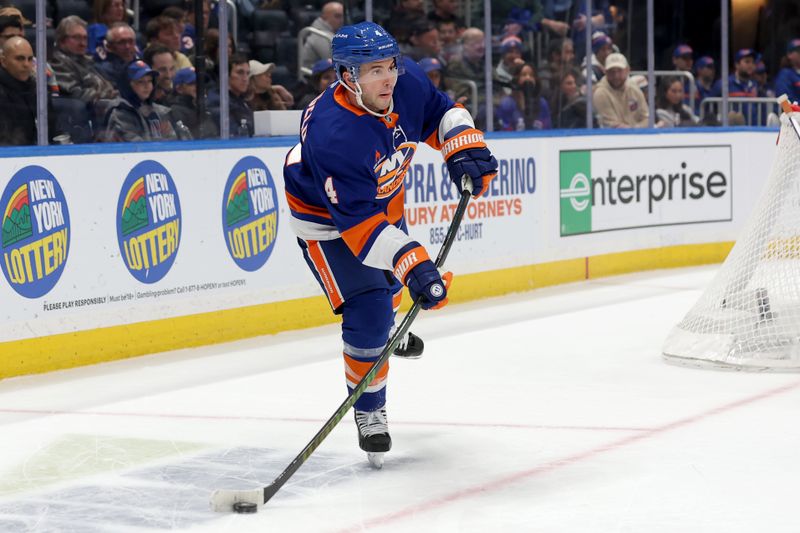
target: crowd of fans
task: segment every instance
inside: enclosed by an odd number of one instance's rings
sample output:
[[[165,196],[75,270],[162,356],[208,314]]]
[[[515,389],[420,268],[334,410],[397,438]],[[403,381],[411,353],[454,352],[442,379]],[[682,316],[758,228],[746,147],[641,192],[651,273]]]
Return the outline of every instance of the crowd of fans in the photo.
[[[478,128],[486,128],[487,106],[493,106],[494,130],[533,130],[586,127],[587,98],[592,97],[595,127],[612,128],[647,127],[649,118],[647,77],[631,75],[628,60],[615,44],[614,18],[604,1],[592,17],[591,57],[583,57],[586,19],[580,1],[533,2],[533,11],[495,2],[494,10],[505,11],[488,50],[483,30],[465,25],[457,0],[430,0],[427,13],[423,0],[398,0],[381,22],[399,41],[404,55],[418,63],[434,84],[472,112]],[[203,1],[206,113],[198,116],[194,2],[170,6],[143,22],[139,33],[131,25],[131,12],[122,0],[94,0],[91,21],[71,14],[56,21],[46,67],[50,141],[61,142],[139,141],[218,137],[220,104],[218,60],[219,33],[214,24],[216,5]],[[330,57],[330,40],[347,19],[343,3],[332,1],[319,5],[318,16],[310,22],[295,65],[278,65],[248,57],[231,35],[227,44],[230,129],[231,137],[254,135],[254,111],[301,109],[337,79]],[[31,43],[24,37],[31,23],[13,4],[0,8],[0,145],[37,144],[36,65]],[[690,45],[678,42],[672,49],[673,76],[657,77],[654,121],[657,127],[688,126],[719,121],[719,113],[702,109],[704,99],[721,96],[723,80],[718,79],[716,59],[705,55],[696,59]],[[764,97],[787,93],[792,100],[800,100],[800,39],[790,39],[777,76],[770,84],[761,55],[751,48],[736,51],[727,85],[730,97]],[[732,123],[765,124],[768,118],[753,106],[730,115]],[[492,92],[488,95],[484,71],[487,52],[492,57]],[[285,77],[282,84],[272,83],[276,69],[305,75]],[[258,9],[284,9],[280,1],[264,0]],[[534,55],[533,35],[543,50]]]

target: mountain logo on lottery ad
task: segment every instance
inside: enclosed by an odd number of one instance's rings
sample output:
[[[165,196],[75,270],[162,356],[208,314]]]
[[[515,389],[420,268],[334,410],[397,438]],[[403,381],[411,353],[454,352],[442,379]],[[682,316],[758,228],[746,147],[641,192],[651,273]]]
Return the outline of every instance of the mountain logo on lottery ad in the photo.
[[[33,165],[19,170],[10,180],[0,200],[0,207],[2,214],[2,232],[0,236],[0,250],[2,270],[11,287],[19,294],[28,298],[38,298],[49,292],[55,286],[63,271],[67,260],[70,241],[70,222],[66,199],[56,178],[45,168]]]
[[[122,259],[132,276],[142,283],[154,283],[162,279],[171,268],[179,249],[181,230],[181,210],[178,192],[173,179],[164,166],[155,161],[147,160],[139,163],[130,171],[124,182],[120,192],[117,209],[117,235]]]
[[[561,151],[559,160],[560,188],[560,236],[566,236],[608,231],[680,224],[728,221],[732,219],[732,170],[730,145],[712,146],[658,147],[643,147]]]
[[[274,249],[278,226],[278,207],[277,194],[271,174],[265,164],[259,158],[248,156],[239,161],[232,170],[227,180],[223,195],[222,210],[222,224],[225,241],[230,255],[236,264],[245,271],[256,271],[264,265]]]

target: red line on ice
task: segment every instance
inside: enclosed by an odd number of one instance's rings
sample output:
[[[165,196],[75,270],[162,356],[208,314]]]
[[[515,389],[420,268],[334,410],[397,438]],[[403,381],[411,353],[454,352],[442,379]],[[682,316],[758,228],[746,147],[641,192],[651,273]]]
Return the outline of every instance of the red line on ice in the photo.
[[[418,514],[442,507],[454,502],[504,488],[511,484],[569,466],[608,452],[687,426],[759,401],[773,397],[800,387],[800,380],[792,383],[732,402],[727,404],[613,441],[585,451],[563,457],[547,463],[484,483],[465,488],[430,500],[424,503],[410,506],[395,512],[365,520],[338,531],[340,533],[367,530],[411,517]]]

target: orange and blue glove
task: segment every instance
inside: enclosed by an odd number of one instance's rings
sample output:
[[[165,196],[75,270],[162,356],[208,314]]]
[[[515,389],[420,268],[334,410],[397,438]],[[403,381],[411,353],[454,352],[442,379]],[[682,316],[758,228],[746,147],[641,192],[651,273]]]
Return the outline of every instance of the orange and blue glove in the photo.
[[[408,287],[412,300],[416,301],[420,296],[420,306],[424,309],[438,309],[444,307],[448,302],[447,294],[452,278],[452,272],[441,274],[429,257],[424,247],[417,242],[411,242],[403,247],[396,253],[393,261],[395,277]]]
[[[471,187],[472,196],[476,198],[484,194],[488,189],[490,181],[497,175],[498,164],[495,158],[488,149],[485,143],[483,133],[479,130],[463,124],[452,129],[445,134],[444,141],[441,150],[448,168],[449,175],[461,192],[467,187],[461,180],[466,176],[471,182]]]

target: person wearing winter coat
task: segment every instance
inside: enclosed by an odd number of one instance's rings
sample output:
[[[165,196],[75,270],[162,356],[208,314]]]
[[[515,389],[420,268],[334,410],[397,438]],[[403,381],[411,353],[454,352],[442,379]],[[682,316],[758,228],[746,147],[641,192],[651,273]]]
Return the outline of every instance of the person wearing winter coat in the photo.
[[[32,73],[34,56],[30,43],[22,37],[15,36],[6,40],[2,47],[2,56],[0,56],[0,145],[36,145],[38,140],[36,83]],[[55,136],[52,106],[48,98],[49,137]]]
[[[110,142],[130,142],[176,140],[177,136],[169,118],[169,109],[153,102],[154,80],[158,73],[154,71],[141,59],[129,64],[119,82],[120,97],[113,102],[107,115],[106,126],[100,140]]]

